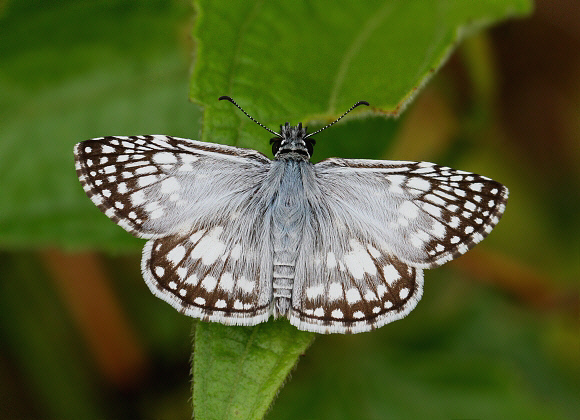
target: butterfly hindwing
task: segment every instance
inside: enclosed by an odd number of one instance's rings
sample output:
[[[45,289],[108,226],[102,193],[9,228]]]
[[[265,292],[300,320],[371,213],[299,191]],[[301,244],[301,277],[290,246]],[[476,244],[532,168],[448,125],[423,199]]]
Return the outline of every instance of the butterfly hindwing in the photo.
[[[92,201],[109,217],[126,230],[139,237],[146,238],[160,237],[180,231],[185,226],[195,225],[205,219],[207,214],[228,215],[259,187],[267,173],[271,161],[263,155],[256,151],[160,135],[127,137],[113,136],[89,140],[78,144],[75,148],[76,169],[83,188]]]
[[[240,227],[230,223],[197,228],[186,234],[175,234],[167,237],[148,240],[143,253],[142,270],[146,282],[154,294],[169,303],[181,312],[193,317],[211,321],[217,321],[230,325],[253,325],[267,320],[270,315],[272,284],[271,279],[272,265],[271,258],[268,258],[270,245],[268,235],[242,235]],[[257,229],[264,229],[261,220],[252,220]],[[251,219],[252,215],[243,214]]]
[[[309,249],[309,257],[304,253],[300,254],[297,264],[290,318],[291,323],[301,329],[322,333],[355,333],[367,331],[404,317],[414,308],[422,296],[423,278],[422,269],[413,267],[402,262],[393,255],[380,248],[378,244],[369,242],[361,233],[348,228],[342,230],[329,237],[313,238],[325,223],[333,226],[331,219],[320,218],[305,229],[304,240],[315,244],[314,249]],[[303,250],[309,248],[304,241]]]

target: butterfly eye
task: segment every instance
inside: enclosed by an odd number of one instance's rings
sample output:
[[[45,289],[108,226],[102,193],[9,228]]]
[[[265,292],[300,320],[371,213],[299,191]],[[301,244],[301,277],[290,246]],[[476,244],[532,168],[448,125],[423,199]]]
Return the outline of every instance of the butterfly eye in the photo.
[[[270,143],[272,146],[272,152],[274,156],[276,155],[281,145],[281,139],[277,137],[275,137],[270,139]]]
[[[313,154],[313,149],[316,142],[314,139],[308,138],[305,141],[308,153],[311,158]]]

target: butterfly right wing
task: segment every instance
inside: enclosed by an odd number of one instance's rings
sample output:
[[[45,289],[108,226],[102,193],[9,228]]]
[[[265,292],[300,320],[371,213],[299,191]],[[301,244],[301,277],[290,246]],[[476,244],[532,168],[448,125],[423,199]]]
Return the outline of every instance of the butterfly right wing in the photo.
[[[92,201],[112,220],[136,236],[150,239],[145,246],[141,265],[145,281],[154,294],[189,316],[233,325],[253,325],[267,319],[270,315],[272,259],[272,252],[269,235],[268,194],[273,190],[264,188],[271,161],[260,153],[250,150],[159,135],[154,136],[106,137],[85,141],[75,147],[76,169],[83,188]]]
[[[343,333],[368,331],[405,316],[414,308],[422,294],[423,278],[422,269],[440,265],[464,253],[485,237],[497,223],[505,208],[508,192],[506,187],[486,177],[424,162],[385,161],[329,159],[315,165],[302,179],[310,209],[296,266],[290,322],[299,328],[322,333],[337,332]]]

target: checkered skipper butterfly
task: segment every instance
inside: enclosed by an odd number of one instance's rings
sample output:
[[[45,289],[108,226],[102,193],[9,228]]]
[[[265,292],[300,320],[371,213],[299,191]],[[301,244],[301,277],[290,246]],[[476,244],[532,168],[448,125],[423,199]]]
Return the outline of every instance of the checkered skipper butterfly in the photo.
[[[436,267],[463,254],[489,234],[505,210],[509,189],[486,177],[425,162],[360,160],[331,158],[315,164],[309,162],[315,142],[312,135],[332,125],[356,107],[368,103],[360,101],[330,125],[308,135],[306,127],[284,124],[278,134],[256,121],[229,97],[220,97],[233,103],[247,116],[276,136],[271,139],[274,161],[257,151],[160,135],[99,137],[77,144],[74,150],[78,177],[87,195],[108,217],[135,236],[148,239],[143,252],[141,271],[152,292],[188,316],[230,325],[255,325],[273,317],[285,316],[299,329],[323,333],[355,333],[368,331],[408,315],[422,296],[423,269]]]

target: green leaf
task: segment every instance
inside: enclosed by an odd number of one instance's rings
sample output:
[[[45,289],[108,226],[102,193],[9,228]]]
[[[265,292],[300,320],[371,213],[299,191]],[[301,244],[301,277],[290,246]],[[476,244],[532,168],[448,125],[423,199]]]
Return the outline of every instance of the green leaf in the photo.
[[[271,404],[276,394],[300,356],[307,349],[314,339],[314,334],[298,330],[285,320],[271,321],[252,327],[237,327],[211,323],[197,322],[195,334],[195,349],[193,357],[193,374],[194,378],[193,393],[194,416],[198,419],[247,419],[262,418]]]
[[[367,100],[375,113],[398,114],[422,86],[441,65],[464,36],[500,19],[529,12],[532,4],[527,0],[436,1],[426,2],[421,0],[356,2],[347,0],[297,1],[290,2],[264,1],[227,2],[200,0],[195,2],[198,15],[194,32],[197,45],[197,58],[192,78],[190,96],[204,106],[204,124],[203,141],[217,141],[267,151],[268,147],[264,131],[249,120],[229,103],[217,103],[218,96],[229,95],[258,120],[272,128],[287,121],[292,123],[332,119],[341,114],[358,100]]]
[[[231,96],[254,117],[271,128],[285,122],[327,121],[341,114],[358,100],[367,100],[373,105],[372,112],[380,114],[398,114],[418,90],[442,64],[463,36],[505,17],[529,12],[531,5],[527,0],[497,1],[449,1],[427,2],[420,1],[360,2],[328,0],[313,2],[299,1],[287,2],[265,1],[227,2],[200,0],[195,2],[197,17],[194,33],[197,49],[190,96],[205,107],[202,140],[254,148],[268,154],[267,134],[229,103],[217,101],[222,94]],[[256,327],[227,327],[217,324],[199,323],[195,336],[193,401],[196,419],[240,418],[245,419],[261,418],[287,374],[311,339],[311,335],[298,331],[284,322],[272,322]],[[323,141],[327,132],[317,135],[323,158],[342,149],[346,158],[361,153],[359,138],[370,137],[363,129],[372,131],[371,125],[352,122],[333,128],[332,141]],[[284,366],[277,364],[280,352],[271,352],[272,347],[288,341],[292,334],[302,338],[300,346],[283,354]],[[379,157],[386,142],[374,141],[366,144],[368,154],[356,157]],[[377,119],[373,119],[374,128],[381,128],[384,141],[391,138],[397,127],[395,123],[384,125]],[[278,368],[273,380],[272,365]]]
[[[141,249],[142,243],[114,224],[94,206],[84,193],[76,176],[72,152],[74,144],[92,137],[107,135],[168,134],[189,138],[198,138],[201,119],[199,107],[187,102],[188,70],[188,43],[191,9],[183,0],[168,2],[145,0],[135,7],[128,7],[125,1],[80,2],[68,0],[39,5],[37,1],[10,2],[0,22],[0,93],[0,247],[7,249],[60,245],[69,248]]]

